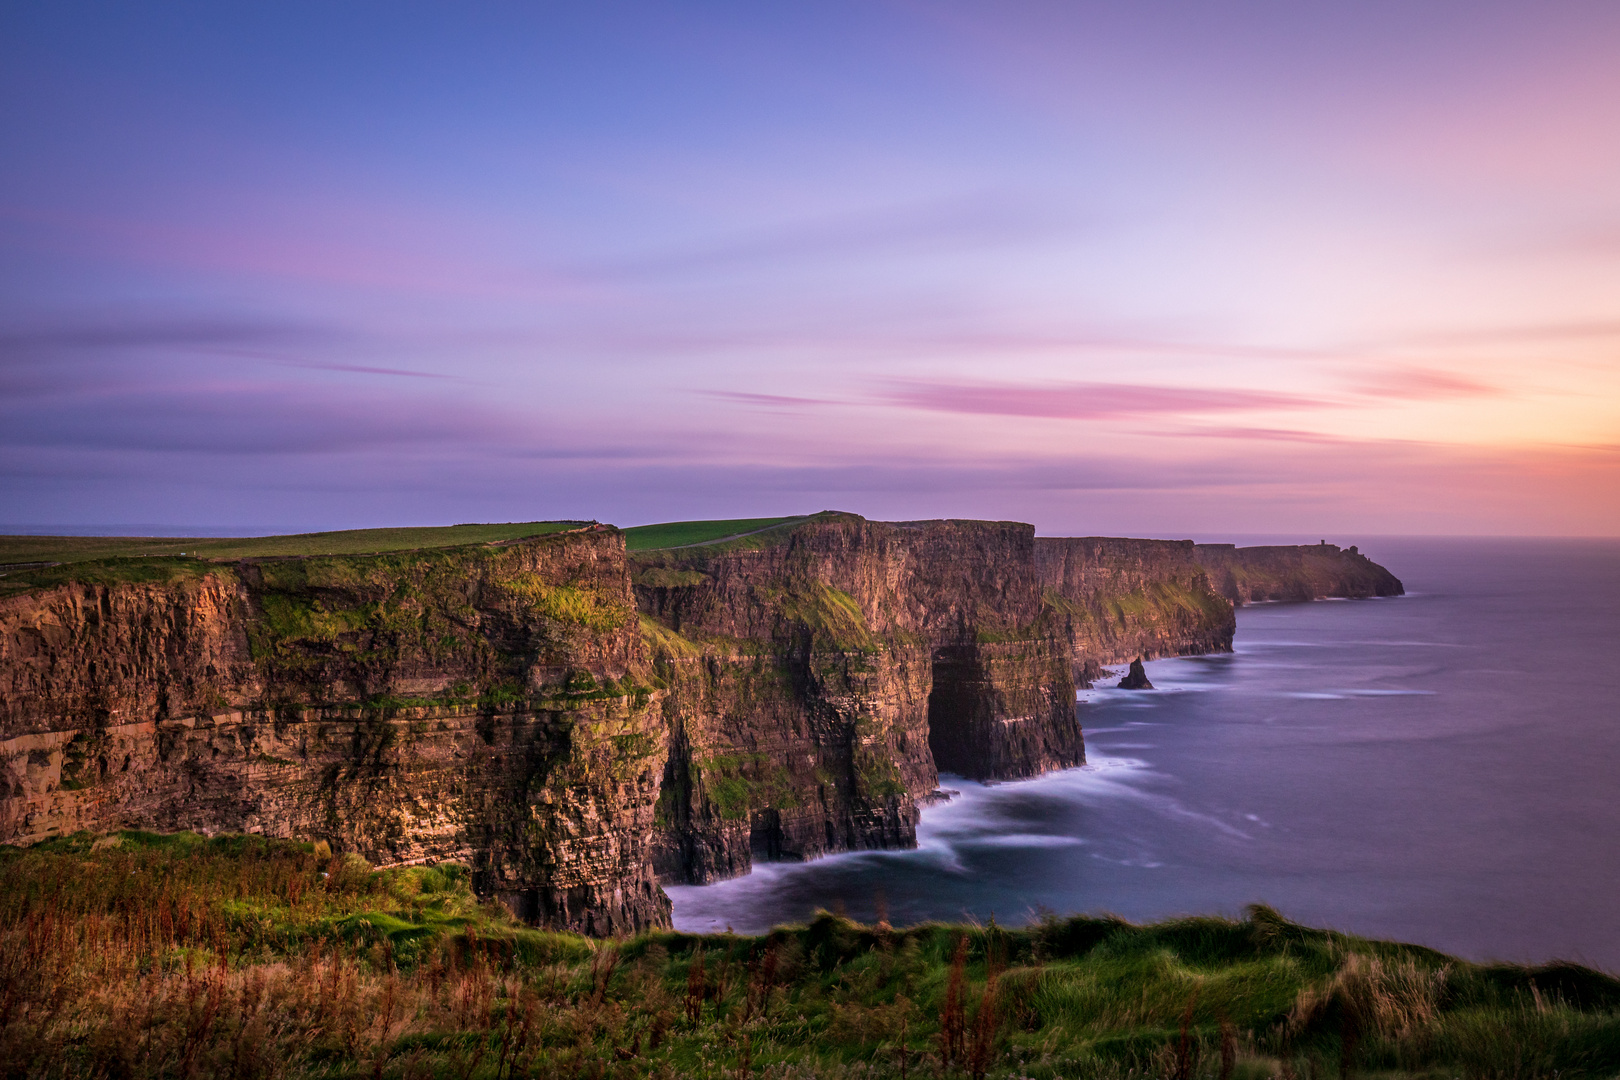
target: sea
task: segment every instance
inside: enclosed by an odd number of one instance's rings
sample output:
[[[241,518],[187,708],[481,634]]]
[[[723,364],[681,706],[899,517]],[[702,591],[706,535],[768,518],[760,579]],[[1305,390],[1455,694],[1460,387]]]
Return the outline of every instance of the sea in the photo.
[[[1403,580],[1408,595],[1388,599],[1252,605],[1238,610],[1234,653],[1147,662],[1152,691],[1122,691],[1101,682],[1076,702],[1087,744],[1087,765],[1021,782],[981,784],[946,775],[941,785],[959,794],[924,810],[916,850],[847,853],[807,863],[766,863],[744,877],[707,886],[670,887],[677,928],[751,932],[832,909],[864,921],[976,920],[1014,926],[1049,914],[1112,913],[1137,922],[1204,913],[1239,917],[1249,904],[1266,903],[1299,923],[1431,946],[1469,959],[1526,962],[1566,959],[1620,973],[1620,540],[1387,538],[1361,546]]]

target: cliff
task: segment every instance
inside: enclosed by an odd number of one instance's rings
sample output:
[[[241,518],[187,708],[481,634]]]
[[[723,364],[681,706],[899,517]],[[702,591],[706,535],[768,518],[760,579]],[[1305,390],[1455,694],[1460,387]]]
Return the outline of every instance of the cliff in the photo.
[[[1036,539],[1037,563],[1047,601],[1061,617],[1072,650],[1076,683],[1085,686],[1101,676],[1103,665],[1160,657],[1231,651],[1236,622],[1231,603],[1213,590],[1192,542],[1089,537]]]
[[[665,754],[666,731],[625,573],[622,537],[614,530],[589,530],[522,542],[363,557],[245,560],[226,565],[182,560],[108,561],[46,572],[35,590],[0,599],[0,839],[22,844],[84,828],[198,829],[323,839],[380,864],[459,857],[470,862],[479,891],[500,896],[530,920],[602,934],[666,923],[669,903],[652,878],[646,845]]]
[[[0,842],[29,843],[83,828],[232,831],[320,840],[383,865],[456,858],[470,863],[475,887],[533,923],[605,934],[667,923],[669,904],[658,881],[703,882],[747,872],[755,859],[804,859],[839,850],[913,846],[918,815],[944,771],[987,780],[1025,777],[1085,760],[1074,689],[1129,658],[1230,650],[1234,618],[1190,541],[1038,538],[1028,524],[977,521],[873,522],[847,513],[747,522],[748,532],[725,539],[726,521],[658,527],[656,542],[688,545],[627,553],[624,533],[599,525],[544,536],[368,555],[251,556],[107,558],[0,578],[0,740]]]
[[[1236,547],[1230,544],[1202,544],[1196,546],[1196,557],[1221,595],[1235,604],[1275,601],[1305,601],[1328,598],[1366,598],[1404,595],[1404,588],[1398,577],[1360,553],[1354,545],[1346,550],[1325,542],[1317,545]]]
[[[809,858],[829,850],[913,845],[918,803],[935,790],[939,768],[981,778],[1026,776],[1084,761],[1068,648],[1042,596],[1031,526],[1012,523],[945,521],[888,524],[844,514],[826,514],[732,543],[649,552],[634,556],[636,592],[659,673],[669,684],[670,749],[655,846],[655,864],[667,880],[701,882],[745,872],[754,857]]]

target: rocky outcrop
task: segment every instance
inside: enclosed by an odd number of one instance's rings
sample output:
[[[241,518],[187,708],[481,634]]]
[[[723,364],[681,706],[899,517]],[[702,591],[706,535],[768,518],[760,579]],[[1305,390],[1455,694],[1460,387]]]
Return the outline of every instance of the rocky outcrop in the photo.
[[[1235,604],[1275,601],[1305,601],[1330,598],[1367,598],[1405,595],[1401,581],[1383,567],[1360,554],[1356,546],[1345,549],[1324,542],[1317,545],[1236,547],[1230,544],[1199,544],[1195,556],[1220,594]]]
[[[1117,683],[1117,688],[1131,690],[1150,690],[1155,688],[1148,678],[1141,658],[1132,659],[1127,674]]]
[[[1067,637],[1043,596],[1031,526],[1014,523],[950,521],[879,523],[844,514],[823,514],[799,526],[729,544],[637,554],[636,591],[660,674],[668,683],[671,750],[660,808],[657,865],[667,880],[701,882],[745,871],[755,857],[808,858],[828,851],[913,845],[918,801],[935,790],[938,769],[979,778],[1015,778],[1080,763],[1084,758]]]
[[[1131,659],[1230,652],[1236,625],[1231,603],[1213,590],[1192,542],[1091,537],[1087,538],[1037,538],[1035,551],[1046,600],[1062,621],[1071,646],[1076,683],[1083,687],[1102,676],[1104,665],[1123,663]]]
[[[601,529],[502,545],[381,556],[177,564],[167,581],[154,563],[119,581],[121,567],[88,567],[80,579],[0,600],[0,840],[24,843],[85,828],[199,829],[322,839],[379,863],[456,858],[472,863],[476,885],[537,922],[601,934],[667,923],[668,901],[653,879],[647,844],[666,751],[663,692],[652,685],[617,531]]]

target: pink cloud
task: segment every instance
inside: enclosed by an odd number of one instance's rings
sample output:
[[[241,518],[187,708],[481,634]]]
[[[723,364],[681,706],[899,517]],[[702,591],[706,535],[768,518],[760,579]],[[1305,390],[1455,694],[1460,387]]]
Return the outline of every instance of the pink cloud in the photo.
[[[834,400],[730,391],[699,391],[705,396],[719,400],[760,407],[796,407],[817,405],[840,404]]]
[[[419,378],[463,382],[470,381],[463,378],[442,373],[363,365],[314,362],[286,361],[238,350],[236,354],[268,359],[280,366],[313,370]]]
[[[1458,397],[1501,394],[1499,388],[1462,375],[1433,369],[1411,367],[1388,369],[1360,374],[1356,377],[1354,389],[1365,396],[1398,400],[1434,400]]]
[[[1270,391],[1071,382],[1040,385],[980,382],[904,382],[894,382],[878,397],[883,403],[916,409],[976,415],[993,415],[1085,420],[1105,420],[1148,415],[1190,415],[1210,413],[1328,408],[1339,403],[1328,400]]]
[[[1317,432],[1300,430],[1252,427],[1199,427],[1173,431],[1154,431],[1154,435],[1185,438],[1213,438],[1270,442],[1294,442],[1335,445],[1355,443],[1360,444],[1366,441]]]

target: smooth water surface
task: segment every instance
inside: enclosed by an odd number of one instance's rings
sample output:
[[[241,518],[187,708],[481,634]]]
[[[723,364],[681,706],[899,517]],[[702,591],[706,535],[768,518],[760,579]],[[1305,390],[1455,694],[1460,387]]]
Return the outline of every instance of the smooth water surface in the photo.
[[[1410,595],[1399,599],[1257,606],[1239,610],[1236,654],[1149,662],[1151,693],[1100,689],[1080,695],[1089,765],[1029,781],[988,786],[944,778],[961,796],[925,811],[916,851],[855,853],[804,864],[765,864],[748,877],[705,887],[671,887],[677,927],[756,930],[830,907],[869,920],[882,908],[894,923],[970,917],[1022,923],[1036,912],[1114,912],[1138,921],[1188,913],[1239,913],[1248,902],[1267,902],[1300,922],[1426,944],[1475,959],[1542,960],[1556,955],[1620,971],[1620,576],[1620,542],[1402,539],[1374,543],[1368,553],[1402,578]]]

